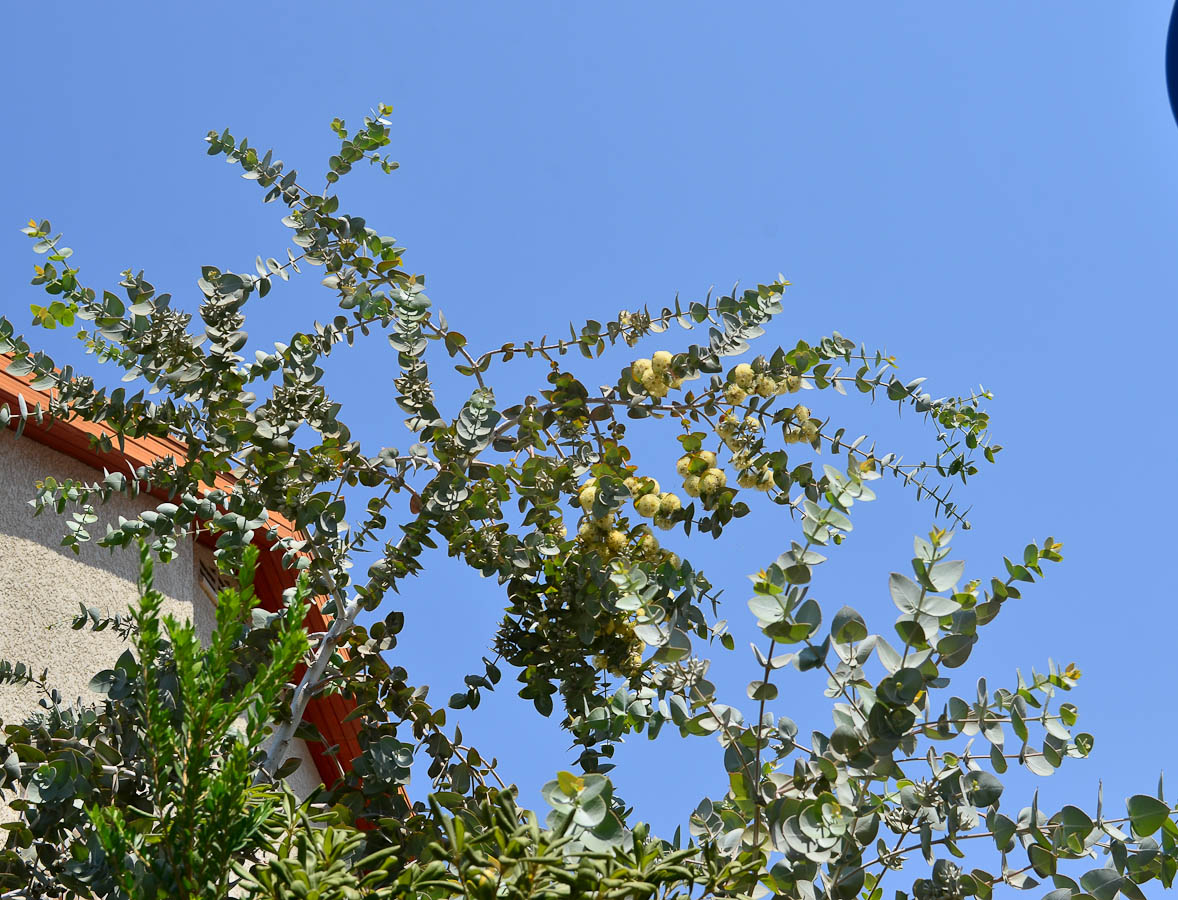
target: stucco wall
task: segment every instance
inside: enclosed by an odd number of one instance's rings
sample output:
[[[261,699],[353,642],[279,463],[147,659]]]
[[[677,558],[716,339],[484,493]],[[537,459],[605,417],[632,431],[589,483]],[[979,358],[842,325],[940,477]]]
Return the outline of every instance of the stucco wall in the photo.
[[[87,684],[99,669],[110,667],[127,646],[112,632],[73,631],[69,626],[81,603],[106,613],[125,612],[137,596],[137,554],[129,550],[110,551],[92,544],[83,544],[79,556],[59,544],[66,528],[64,519],[49,511],[35,517],[28,501],[36,495],[35,483],[49,474],[58,479],[96,480],[100,473],[29,438],[15,439],[11,431],[0,431],[0,658],[29,663],[38,671],[48,667],[51,682],[67,701],[97,699]],[[181,543],[171,564],[155,566],[155,586],[166,596],[165,611],[193,621],[203,639],[210,635],[215,618],[212,604],[198,586],[194,547]],[[0,686],[0,719],[14,723],[37,709],[37,696],[33,691]],[[95,538],[105,533],[107,522],[116,523],[119,515],[129,518],[146,508],[147,504],[117,496],[96,511],[101,518],[88,529]],[[299,741],[296,750],[303,763],[289,779],[292,788],[303,797],[320,782],[306,745]]]

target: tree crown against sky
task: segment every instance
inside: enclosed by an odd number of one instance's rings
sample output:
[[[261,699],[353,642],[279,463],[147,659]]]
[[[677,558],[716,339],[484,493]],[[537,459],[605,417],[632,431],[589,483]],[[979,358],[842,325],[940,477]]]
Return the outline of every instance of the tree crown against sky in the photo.
[[[256,253],[281,255],[285,231],[268,207],[250,202],[251,188],[192,150],[193,141],[223,123],[276,146],[295,164],[326,159],[333,137],[322,124],[377,95],[397,98],[397,156],[409,178],[357,173],[340,190],[401,240],[449,317],[494,345],[519,336],[505,309],[551,334],[579,315],[601,317],[636,303],[702,297],[708,286],[785,272],[794,284],[771,341],[838,331],[894,353],[913,374],[931,374],[943,391],[984,383],[1005,449],[1001,476],[960,495],[976,528],[955,538],[956,551],[975,563],[1001,565],[1010,508],[1019,508],[1020,538],[1053,534],[1067,542],[1069,561],[1018,618],[994,622],[994,638],[966,665],[966,678],[1025,666],[1045,655],[1076,660],[1087,674],[1079,692],[1099,765],[1068,767],[1040,787],[1054,806],[1104,786],[1118,796],[1140,789],[1121,759],[1151,771],[1167,768],[1178,723],[1153,712],[1164,703],[1173,609],[1155,563],[1119,568],[1116,592],[1091,590],[1114,523],[1141,520],[1141,497],[1132,487],[1174,441],[1165,405],[1169,356],[1148,351],[1174,331],[1175,140],[1160,67],[1170,3],[1129,6],[996,3],[984,9],[906,2],[844,16],[834,9],[751,3],[737,10],[669,6],[469,10],[460,18],[423,5],[398,10],[396,53],[349,53],[335,60],[332,78],[300,78],[295,63],[354,40],[359,22],[388,23],[382,5],[361,0],[334,18],[297,3],[276,17],[265,4],[161,7],[132,1],[111,9],[77,7],[55,27],[52,65],[29,38],[45,29],[37,6],[12,8],[0,67],[16,89],[4,98],[15,126],[0,155],[13,177],[3,206],[10,224],[44,212],[78,247],[91,283],[113,284],[124,267],[145,265],[154,284],[188,298],[198,261],[247,270]],[[822,595],[889,602],[880,577],[909,552],[907,535],[928,531],[928,509],[900,489],[886,489],[889,502],[865,506]],[[502,722],[526,737],[501,761],[536,806],[545,765],[566,747],[507,692],[483,701],[496,715],[462,722],[479,744]],[[692,809],[675,787],[709,761],[703,743],[619,783],[667,833]],[[380,355],[373,341],[328,367],[327,380],[356,436],[374,443],[388,433],[381,418],[351,406]],[[747,517],[732,526],[749,561],[703,546],[692,553],[718,583],[733,585],[774,553],[775,534]],[[317,316],[318,297],[306,278],[253,309],[250,333],[263,349],[286,336],[290,315]],[[425,680],[447,695],[462,685],[434,661],[426,599],[410,595],[399,648]],[[22,318],[29,302],[25,243],[14,231],[0,246],[5,295]],[[862,429],[911,456],[921,450],[914,433],[883,406],[862,410]],[[445,638],[476,659],[495,607],[478,601]],[[263,35],[229,67],[208,64],[208,48],[225,46],[227,22],[242,34]],[[528,391],[537,368],[516,365],[493,376],[504,397]],[[485,581],[436,567],[443,590],[493,596]],[[79,346],[60,331],[42,339],[56,360],[86,367]],[[1175,523],[1150,514],[1149,541],[1165,547]],[[742,690],[741,673],[719,658],[712,670],[732,690]],[[1152,721],[1153,740],[1130,738],[1138,720]],[[646,745],[630,744],[620,754],[649,764]],[[1135,646],[1133,671],[1108,646]],[[258,98],[287,97],[297,83],[298,108]],[[622,348],[606,355],[619,368],[630,360]],[[798,721],[826,715],[817,702]],[[662,482],[675,476],[644,459]]]
[[[895,360],[834,334],[755,352],[768,324],[784,311],[785,279],[659,310],[633,309],[571,328],[568,338],[527,338],[484,349],[454,329],[405,267],[402,247],[341,207],[335,183],[362,162],[391,171],[389,109],[381,106],[357,128],[331,123],[339,144],[317,193],[292,169],[226,131],[208,135],[209,154],[225,157],[285,209],[294,247],[284,260],[258,257],[252,273],[202,268],[197,317],[129,269],[117,293],[87,287],[48,221],[26,227],[44,261],[33,279],[50,297],[33,309],[36,325],[75,329],[93,356],[150,385],[111,389],[54,362],[0,318],[1,348],[15,356],[9,370],[55,392],[49,415],[77,415],[129,435],[178,434],[189,448],[188,458],[89,483],[45,482],[37,507],[75,512],[67,543],[85,542],[98,505],[116,493],[165,490],[173,500],[107,531],[98,541],[112,549],[143,542],[164,561],[193,527],[214,530],[222,564],[236,570],[269,513],[280,514],[308,532],[277,543],[335,615],[297,687],[269,709],[278,740],[254,761],[259,779],[272,776],[313,692],[342,689],[359,700],[364,750],[347,777],[324,795],[340,828],[379,825],[349,837],[349,853],[407,867],[447,863],[448,890],[532,891],[530,865],[488,839],[480,857],[465,858],[456,827],[529,829],[524,844],[557,841],[561,850],[543,868],[561,872],[570,858],[629,870],[616,889],[649,896],[627,853],[660,862],[670,883],[751,892],[757,882],[786,897],[874,895],[880,881],[908,855],[923,854],[932,872],[905,875],[916,897],[988,896],[996,885],[1054,878],[1058,895],[1140,896],[1139,881],[1173,878],[1177,829],[1161,796],[1134,795],[1124,816],[1067,805],[1057,812],[1002,804],[1004,774],[1014,763],[1042,776],[1092,749],[1092,736],[1074,730],[1077,709],[1058,700],[1080,677],[1075,666],[1056,667],[960,698],[947,689],[989,623],[1060,555],[1053,538],[1019,547],[993,578],[967,580],[942,527],[916,540],[910,575],[892,573],[888,589],[900,616],[887,628],[847,604],[836,609],[810,595],[814,573],[852,532],[852,517],[883,475],[908,485],[951,525],[967,524],[947,488],[995,459],[982,394],[935,398],[919,379],[900,380]],[[547,834],[506,800],[488,752],[469,746],[405,669],[385,659],[404,620],[395,592],[428,576],[420,551],[434,544],[502,586],[507,606],[488,655],[447,703],[451,710],[476,709],[508,667],[538,713],[559,718],[579,749],[580,774],[562,773],[545,786]],[[690,822],[691,854],[649,839],[606,778],[618,740],[638,734],[674,741],[673,733],[719,740],[728,791],[701,801]],[[717,539],[765,500],[795,522],[777,557],[754,575],[749,608],[760,636],[745,697],[724,697],[709,678],[708,647],[734,652],[730,605],[690,559],[662,546],[661,532]],[[323,380],[328,359],[374,331],[387,337],[395,398],[414,441],[407,449],[365,446],[353,438]],[[245,310],[306,268],[320,272],[339,312],[248,358]],[[841,425],[837,393],[875,396],[931,424],[935,454],[926,462],[904,461]],[[87,852],[123,855],[127,842],[162,829],[176,804],[146,776],[134,828],[93,813],[91,826],[77,818]],[[801,736],[778,686],[791,668],[832,701],[834,729]],[[649,419],[676,424],[675,484],[661,484],[632,461],[631,447]],[[568,360],[642,342],[651,349],[592,387],[572,371]],[[497,398],[489,373],[538,356],[549,375],[524,397]],[[57,783],[62,760],[13,751],[10,784]],[[416,754],[428,756],[434,802],[410,808],[399,789]],[[985,835],[1004,856],[998,867],[961,868],[962,840]],[[430,375],[445,353],[469,388],[443,403]],[[152,653],[151,606],[145,602],[137,628],[141,653]],[[191,641],[169,626],[180,681]],[[148,870],[163,884],[180,875],[148,849]],[[679,326],[700,332],[696,344],[661,346]],[[238,478],[232,493],[202,488],[225,471]],[[162,741],[145,715],[146,761]],[[241,641],[249,626],[226,622],[224,640]],[[54,789],[38,795],[52,805],[74,797]],[[1056,869],[1078,859],[1078,884]],[[257,797],[274,816],[290,807]],[[139,688],[150,711],[152,678]],[[1084,861],[1107,850],[1107,866]],[[362,611],[384,616],[361,626]]]

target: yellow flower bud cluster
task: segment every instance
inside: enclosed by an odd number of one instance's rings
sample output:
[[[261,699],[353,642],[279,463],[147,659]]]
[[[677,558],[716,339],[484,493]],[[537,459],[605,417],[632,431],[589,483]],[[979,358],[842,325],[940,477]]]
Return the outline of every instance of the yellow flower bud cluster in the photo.
[[[775,376],[768,372],[758,372],[749,363],[740,363],[732,369],[723,390],[725,401],[735,406],[741,404],[752,394],[764,398],[796,392],[802,387],[802,378],[795,374],[786,374]]]
[[[647,394],[656,400],[667,396],[670,390],[680,388],[683,379],[672,370],[673,357],[669,351],[661,350],[655,352],[651,358],[641,358],[634,361],[631,366],[631,377],[634,382],[638,383]]]
[[[773,486],[773,470],[767,465],[755,467],[754,463],[759,454],[755,444],[762,427],[759,419],[753,416],[740,417],[731,413],[723,413],[716,427],[717,433],[732,453],[731,460],[733,467],[738,470],[737,485],[742,488],[769,491]]]
[[[658,563],[674,555],[662,550],[648,526],[643,525],[629,533],[615,525],[615,517],[612,513],[597,519],[587,516],[579,528],[577,538],[587,550],[595,552],[606,562],[618,557]],[[658,483],[654,478],[632,476],[624,481],[634,497],[635,506],[639,514],[653,519],[654,524],[665,529],[673,528],[672,514],[681,508],[681,501],[674,493],[660,492]],[[590,514],[597,490],[594,478],[581,491],[578,499],[586,513]]]
[[[767,464],[760,467],[750,467],[743,470],[739,473],[737,480],[738,485],[743,488],[749,488],[764,492],[770,491],[774,486],[774,474],[772,468]]]
[[[727,474],[716,465],[716,454],[706,449],[683,455],[677,462],[677,471],[684,479],[684,491],[691,497],[701,497],[706,502],[727,485]]]
[[[680,498],[672,492],[661,492],[657,480],[647,477],[629,476],[624,482],[634,499],[635,509],[639,515],[653,520],[655,525],[665,530],[675,527],[672,517],[682,506]]]
[[[633,624],[625,622],[615,624],[612,620],[609,624],[613,628],[606,633],[618,640],[615,652],[608,654],[603,653],[595,654],[592,659],[595,668],[623,678],[629,678],[639,673],[643,667],[643,658],[645,650],[645,643],[633,633]]]
[[[811,412],[808,407],[799,404],[792,409],[792,417],[793,425],[785,430],[784,439],[786,443],[813,443],[818,437],[820,430],[820,421],[811,417]]]
[[[735,454],[749,446],[757,437],[762,427],[759,419],[754,416],[741,417],[732,413],[722,413],[716,427],[716,432],[728,449]]]
[[[586,551],[595,552],[602,560],[607,562],[618,557],[629,557],[633,555],[631,546],[633,542],[631,536],[623,529],[616,527],[614,514],[610,514],[600,519],[586,519],[579,528],[577,538]]]
[[[608,639],[606,652],[596,654],[591,660],[597,669],[621,677],[629,678],[641,671],[643,667],[643,657],[646,649],[644,641],[635,634],[635,626],[649,615],[645,607],[634,611],[618,613],[608,619],[598,630],[598,634]]]

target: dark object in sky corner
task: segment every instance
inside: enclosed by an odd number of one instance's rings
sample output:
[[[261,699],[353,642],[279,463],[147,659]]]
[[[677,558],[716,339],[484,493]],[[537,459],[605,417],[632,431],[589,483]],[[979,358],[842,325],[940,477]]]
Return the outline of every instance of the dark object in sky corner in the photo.
[[[1167,40],[1165,64],[1167,88],[1172,112],[1178,123],[1178,2],[1176,2],[1170,20]]]

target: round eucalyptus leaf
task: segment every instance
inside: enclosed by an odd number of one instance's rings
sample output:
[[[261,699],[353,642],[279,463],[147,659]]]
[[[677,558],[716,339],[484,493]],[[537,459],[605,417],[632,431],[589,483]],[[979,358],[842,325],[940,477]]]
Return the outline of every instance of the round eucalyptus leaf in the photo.
[[[1152,796],[1139,794],[1131,797],[1126,801],[1127,808],[1133,832],[1137,837],[1148,837],[1156,832],[1170,815],[1171,811],[1169,806],[1164,802]]]
[[[962,778],[975,806],[980,807],[988,807],[996,804],[1003,793],[1004,788],[1002,783],[994,774],[984,771],[970,771]]]

